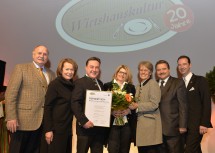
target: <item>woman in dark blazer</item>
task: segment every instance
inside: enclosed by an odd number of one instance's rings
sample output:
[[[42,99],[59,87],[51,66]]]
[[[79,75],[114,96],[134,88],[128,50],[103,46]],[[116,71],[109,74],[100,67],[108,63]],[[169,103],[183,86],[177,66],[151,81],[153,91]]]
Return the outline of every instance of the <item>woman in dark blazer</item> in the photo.
[[[43,126],[43,134],[41,144],[41,148],[40,152],[43,153],[71,153],[72,132],[72,122],[73,114],[71,110],[71,95],[73,88],[73,79],[76,75],[76,74],[78,67],[75,61],[71,59],[68,58],[61,60],[59,64],[56,72],[58,77],[49,84],[45,99],[44,111]]]
[[[134,128],[135,118],[135,110],[131,111],[128,107],[127,109],[118,111],[112,111],[111,121],[111,125],[108,134],[107,142],[108,146],[108,152],[111,153],[129,153],[131,141],[134,140],[135,126]],[[112,91],[114,85],[115,88],[116,86],[120,89],[132,94],[134,97],[135,93],[135,87],[132,83],[132,75],[129,68],[125,65],[120,65],[116,70],[113,76],[112,81],[104,84],[104,89],[107,91]],[[117,125],[114,118],[120,115],[123,116],[124,125]]]

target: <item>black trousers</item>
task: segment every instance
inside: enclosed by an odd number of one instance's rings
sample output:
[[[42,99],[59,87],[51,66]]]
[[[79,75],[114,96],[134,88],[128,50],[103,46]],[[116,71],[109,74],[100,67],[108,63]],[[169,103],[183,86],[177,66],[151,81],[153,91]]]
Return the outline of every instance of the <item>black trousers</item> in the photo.
[[[87,153],[89,149],[89,147],[91,151],[89,152],[94,153],[103,153],[103,152],[104,136],[102,135],[94,135],[90,136],[77,136],[77,153]]]
[[[160,153],[183,153],[184,151],[183,141],[182,136],[184,135],[171,136],[167,136],[163,135],[163,144],[160,145]]]
[[[9,153],[39,153],[39,151],[41,139],[42,132],[41,127],[40,128],[34,131],[17,131],[14,133],[10,133],[10,138],[11,138],[9,146]]]
[[[116,126],[114,125],[111,127],[108,139],[108,152],[111,153],[129,153],[131,141],[131,131],[130,127],[128,123],[127,123],[123,126]]]
[[[138,147],[138,153],[160,153],[159,150],[160,144],[158,145],[154,145],[146,146],[142,146]]]
[[[40,153],[71,153],[72,149],[72,135],[69,133],[65,133],[61,134],[57,133],[54,133],[53,140],[50,144],[47,144],[47,143],[45,139],[45,133],[44,133],[41,140]]]
[[[195,131],[190,130],[187,132],[186,139],[185,153],[202,153],[201,148],[201,143],[200,145],[203,135],[200,135],[199,131],[195,130]]]

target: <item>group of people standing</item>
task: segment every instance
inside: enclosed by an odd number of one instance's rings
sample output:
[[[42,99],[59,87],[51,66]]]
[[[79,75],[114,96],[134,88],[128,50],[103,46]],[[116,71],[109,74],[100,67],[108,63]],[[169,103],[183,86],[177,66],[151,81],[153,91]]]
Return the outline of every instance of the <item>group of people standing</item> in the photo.
[[[109,153],[129,153],[131,141],[138,147],[138,153],[201,153],[201,149],[200,144],[202,137],[212,125],[210,121],[211,111],[211,102],[208,84],[204,77],[195,75],[191,71],[191,62],[189,56],[180,56],[177,61],[178,65],[178,70],[182,76],[181,79],[170,76],[170,66],[168,62],[164,60],[160,60],[155,64],[156,79],[152,79],[153,71],[153,66],[151,62],[147,61],[141,61],[138,66],[138,78],[140,83],[135,87],[132,80],[132,75],[129,67],[125,65],[121,65],[117,67],[110,82],[104,83],[99,79],[101,60],[97,57],[91,57],[87,59],[85,69],[86,75],[81,78],[74,80],[77,76],[78,66],[74,60],[69,58],[62,59],[59,63],[56,72],[57,76],[49,69],[44,65],[47,63],[49,54],[48,49],[44,46],[36,46],[32,53],[33,62],[25,64],[17,64],[11,76],[6,92],[6,115],[7,127],[10,132],[10,153],[71,153],[72,147],[72,120],[74,115],[77,120],[76,126],[77,140],[77,153],[87,153],[89,149],[93,153],[103,153],[103,146],[106,146]],[[115,110],[111,111],[111,117],[110,128],[94,126],[93,122],[87,118],[84,112],[85,106],[86,90],[112,91],[116,85],[120,89],[134,96],[135,101],[130,104],[128,108],[121,110]],[[116,117],[123,117],[124,124],[119,126],[116,123]]]

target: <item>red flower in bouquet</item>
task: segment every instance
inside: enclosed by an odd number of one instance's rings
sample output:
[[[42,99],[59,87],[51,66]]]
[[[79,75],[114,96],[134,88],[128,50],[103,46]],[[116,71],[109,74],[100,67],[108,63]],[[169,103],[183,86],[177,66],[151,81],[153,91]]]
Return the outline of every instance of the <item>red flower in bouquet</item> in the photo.
[[[126,101],[129,103],[131,103],[133,98],[131,94],[125,94]]]

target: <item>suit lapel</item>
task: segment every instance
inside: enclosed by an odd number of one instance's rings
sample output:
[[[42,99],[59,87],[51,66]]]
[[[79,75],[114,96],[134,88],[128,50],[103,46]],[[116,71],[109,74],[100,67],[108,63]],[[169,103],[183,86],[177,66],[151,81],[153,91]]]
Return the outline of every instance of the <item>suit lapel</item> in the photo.
[[[164,87],[161,91],[162,96],[166,94],[169,90],[172,83],[172,80],[171,76],[170,76],[166,83]]]
[[[114,83],[112,81],[106,84],[107,86],[107,90],[110,91],[111,91],[113,87],[112,83]]]
[[[47,89],[47,82],[45,82],[45,81],[41,76],[38,70],[34,64],[32,62],[31,66],[34,74],[37,74],[35,76]]]
[[[193,74],[188,84],[187,88],[188,92],[193,86],[194,88],[194,85],[196,81],[196,76]]]
[[[99,88],[97,84],[95,84],[97,83],[93,81],[90,77],[84,76],[84,77],[87,81],[88,86],[87,84],[88,87],[89,85],[89,89],[92,90],[99,90]]]

